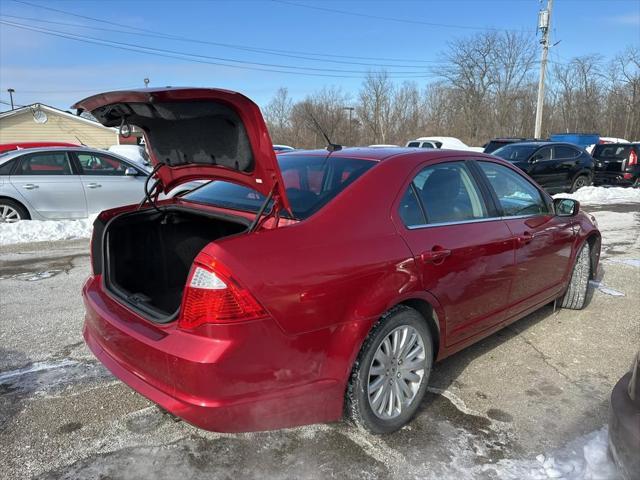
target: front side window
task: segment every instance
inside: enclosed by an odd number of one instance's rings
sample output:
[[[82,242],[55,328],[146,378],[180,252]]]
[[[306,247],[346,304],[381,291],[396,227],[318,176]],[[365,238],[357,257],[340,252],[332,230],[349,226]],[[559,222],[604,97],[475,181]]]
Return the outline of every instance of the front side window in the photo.
[[[377,163],[367,160],[336,157],[299,156],[288,154],[277,159],[286,189],[286,194],[292,208],[295,219],[304,219],[316,212],[368,170]],[[181,197],[186,200],[233,209],[256,212],[265,201],[265,197],[249,187],[223,181],[213,181]]]
[[[535,152],[538,147],[535,145],[509,144],[495,150],[492,154],[508,161],[516,162],[520,162],[527,161],[531,155]]]
[[[422,222],[428,224],[454,223],[464,221],[470,221],[487,217],[487,211],[479,190],[471,174],[463,162],[449,162],[427,167],[420,172],[414,179],[401,204],[400,216],[407,226],[413,226],[405,218],[415,221],[420,219],[422,212],[416,212],[415,207],[411,207],[411,190],[414,190],[426,216],[426,221]]]
[[[494,191],[502,208],[504,216],[519,216],[545,214],[550,212],[548,206],[538,189],[534,186],[522,176],[509,168],[498,164],[487,162],[478,162]]]
[[[532,159],[532,160],[537,161],[541,161],[548,160],[552,159],[552,149],[549,147],[545,147],[536,152]]]
[[[21,175],[71,175],[73,174],[69,158],[65,152],[45,152],[26,155],[23,157],[17,170],[14,174]]]
[[[83,175],[101,175],[120,176],[124,175],[126,170],[130,165],[114,157],[95,153],[77,153],[76,155],[81,166]]]

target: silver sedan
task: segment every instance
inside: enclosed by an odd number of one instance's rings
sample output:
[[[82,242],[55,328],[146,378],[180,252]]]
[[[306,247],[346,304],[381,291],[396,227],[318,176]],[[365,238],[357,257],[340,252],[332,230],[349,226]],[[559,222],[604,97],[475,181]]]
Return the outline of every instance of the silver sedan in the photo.
[[[83,147],[48,147],[13,151],[0,155],[0,222],[13,222],[26,219],[48,220],[85,218],[106,209],[139,202],[144,198],[144,184],[149,172],[147,168],[115,154],[101,150]],[[180,194],[199,185],[192,182],[174,189],[170,194]]]

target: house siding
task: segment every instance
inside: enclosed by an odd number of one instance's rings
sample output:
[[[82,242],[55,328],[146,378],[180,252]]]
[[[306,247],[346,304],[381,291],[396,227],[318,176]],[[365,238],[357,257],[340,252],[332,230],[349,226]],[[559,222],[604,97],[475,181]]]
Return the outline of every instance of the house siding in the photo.
[[[98,125],[92,125],[80,119],[76,120],[46,110],[47,123],[39,124],[35,122],[30,111],[21,113],[0,119],[0,144],[20,142],[44,142],[48,141],[65,142],[77,144],[81,143],[87,146],[97,148],[105,148],[118,143],[118,136],[117,131]]]

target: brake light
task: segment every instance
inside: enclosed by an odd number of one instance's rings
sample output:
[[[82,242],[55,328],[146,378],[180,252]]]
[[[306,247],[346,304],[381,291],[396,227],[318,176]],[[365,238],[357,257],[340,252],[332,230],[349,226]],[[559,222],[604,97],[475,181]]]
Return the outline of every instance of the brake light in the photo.
[[[632,166],[637,164],[638,158],[637,153],[632,149],[630,153],[628,164],[627,166]]]
[[[186,329],[193,329],[203,324],[210,323],[224,323],[256,319],[265,316],[266,312],[249,291],[241,286],[218,263],[212,266],[196,263],[193,269],[184,296],[182,313],[178,323],[179,327]]]

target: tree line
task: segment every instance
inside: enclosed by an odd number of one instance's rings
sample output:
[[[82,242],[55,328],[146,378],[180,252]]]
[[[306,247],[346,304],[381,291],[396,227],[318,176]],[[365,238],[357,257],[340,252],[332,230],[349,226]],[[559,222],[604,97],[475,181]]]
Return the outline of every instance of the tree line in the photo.
[[[285,87],[280,88],[263,110],[274,143],[291,145],[300,148],[323,147],[326,143],[317,125],[322,128],[333,142],[348,145],[391,144],[403,145],[406,141],[421,136],[456,136],[470,145],[479,146],[495,136],[532,137],[534,131],[539,65],[538,57],[539,49],[535,39],[520,33],[508,32],[487,32],[452,41],[443,53],[440,65],[426,71],[435,79],[423,86],[414,81],[396,82],[383,70],[369,72],[357,93],[351,95],[338,86],[328,86],[309,94],[301,101],[293,101]],[[587,55],[565,60],[549,60],[543,115],[543,138],[553,133],[578,132],[640,140],[640,48],[630,45],[612,58],[606,59],[599,55]]]

